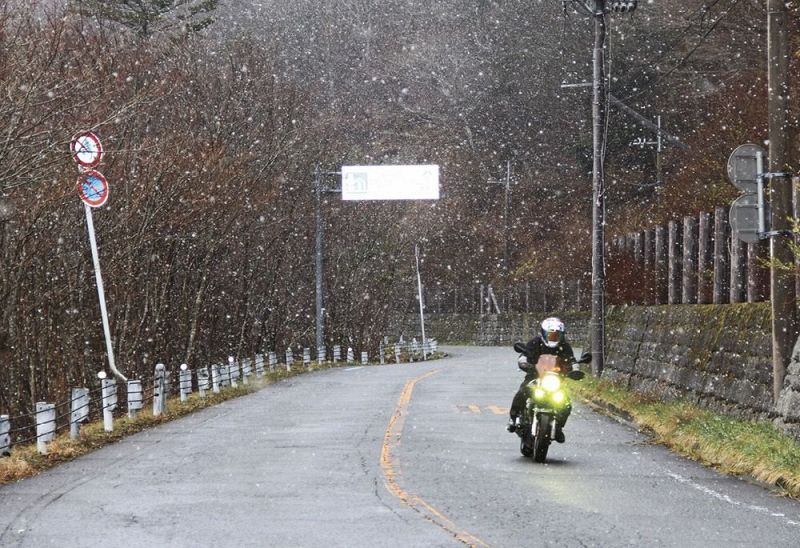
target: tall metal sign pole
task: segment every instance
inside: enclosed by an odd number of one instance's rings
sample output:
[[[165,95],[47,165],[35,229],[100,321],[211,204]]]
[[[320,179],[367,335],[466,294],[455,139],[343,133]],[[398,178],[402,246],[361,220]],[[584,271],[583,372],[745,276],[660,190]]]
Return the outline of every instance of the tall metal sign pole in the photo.
[[[604,368],[605,317],[604,224],[605,207],[604,168],[604,134],[606,113],[605,102],[604,49],[606,27],[606,0],[595,0],[593,16],[595,30],[593,56],[593,199],[592,257],[592,281],[591,330],[592,370],[593,376],[600,376]]]
[[[790,246],[791,236],[784,232],[790,229],[789,218],[792,214],[792,192],[788,144],[789,58],[789,45],[787,25],[787,10],[785,0],[767,0],[768,22],[768,93],[769,161],[770,196],[772,231],[778,233],[771,238],[771,284],[774,402],[778,400],[793,347],[797,336],[795,275],[790,271],[780,268],[779,264],[794,264],[794,258]]]
[[[419,249],[418,245],[415,245],[415,258],[418,287],[418,294],[420,315],[423,353],[423,359],[427,360],[426,349],[427,345],[426,344],[425,323],[424,318],[424,307],[422,287],[419,265]]]
[[[93,261],[100,309],[109,367],[113,374],[124,383],[128,380],[116,367],[104,292],[104,288],[99,259],[99,255],[92,215],[92,210],[105,204],[109,196],[109,186],[107,181],[101,173],[92,169],[101,162],[103,150],[99,139],[93,132],[81,132],[72,139],[70,147],[73,158],[78,165],[81,172],[77,182],[77,189],[80,197],[84,204],[87,227]]]

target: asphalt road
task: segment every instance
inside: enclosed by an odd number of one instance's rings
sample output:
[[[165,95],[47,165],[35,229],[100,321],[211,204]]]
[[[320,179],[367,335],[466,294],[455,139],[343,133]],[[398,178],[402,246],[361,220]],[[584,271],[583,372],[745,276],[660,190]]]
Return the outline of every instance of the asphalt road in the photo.
[[[632,428],[577,405],[566,429],[567,444],[551,446],[547,465],[536,464],[518,454],[518,437],[505,432],[507,406],[522,377],[510,348],[447,348],[453,357],[428,363],[346,368],[317,372],[278,383],[255,393],[139,434],[30,479],[0,488],[0,546],[150,546],[365,546],[798,546],[800,542],[800,503],[777,497],[757,485],[723,476],[672,454]]]

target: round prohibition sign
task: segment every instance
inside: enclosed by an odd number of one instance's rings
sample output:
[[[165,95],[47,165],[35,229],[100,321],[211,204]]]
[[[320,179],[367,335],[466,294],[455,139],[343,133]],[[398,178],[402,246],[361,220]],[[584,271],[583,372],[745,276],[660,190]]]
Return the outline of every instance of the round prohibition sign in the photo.
[[[95,133],[88,131],[76,134],[73,138],[70,144],[70,148],[73,158],[82,168],[89,169],[93,168],[99,164],[102,158],[103,152],[103,148],[99,138]]]
[[[95,208],[100,207],[105,204],[109,196],[109,187],[106,178],[98,171],[93,170],[81,174],[77,182],[77,190],[82,201],[88,205]]]

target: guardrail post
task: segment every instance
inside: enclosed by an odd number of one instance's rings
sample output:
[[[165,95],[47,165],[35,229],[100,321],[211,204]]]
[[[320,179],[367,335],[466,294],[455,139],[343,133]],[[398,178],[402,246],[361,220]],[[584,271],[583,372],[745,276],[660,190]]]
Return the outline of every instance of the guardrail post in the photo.
[[[180,398],[180,402],[185,402],[192,391],[192,374],[188,367],[185,363],[180,366],[179,380]]]
[[[238,375],[239,369],[233,357],[229,355],[227,363],[227,374],[229,385],[233,388],[238,388]]]
[[[379,345],[379,362],[382,366],[383,365],[385,364],[385,350],[383,342],[382,341]]]
[[[364,365],[368,365],[368,353],[362,351],[361,354],[361,364]]]
[[[341,359],[341,346],[339,345],[334,345],[333,350],[333,362],[334,364],[338,363]]]
[[[71,439],[76,440],[80,438],[80,423],[87,421],[89,417],[89,392],[88,388],[71,388],[70,413],[70,435]]]
[[[48,454],[48,448],[47,443],[53,440],[55,436],[56,426],[56,413],[54,404],[43,402],[36,402],[36,412],[35,417],[36,421],[37,443],[37,449],[38,453],[44,455]]]
[[[319,366],[321,366],[324,362],[326,358],[326,349],[325,345],[322,345],[317,347],[317,361]]]
[[[242,381],[245,385],[249,384],[249,378],[252,373],[252,366],[250,358],[245,358],[241,360],[242,374]]]
[[[137,414],[144,406],[143,384],[141,380],[129,380],[127,383],[127,392],[128,414],[129,418],[134,418]]]
[[[264,358],[263,354],[257,354],[255,357],[255,362],[256,374],[257,378],[263,377],[264,373]]]
[[[347,353],[347,364],[353,364],[354,362],[354,353],[352,348],[348,346]]]
[[[166,411],[166,372],[164,364],[160,363],[155,365],[154,380],[153,403],[153,416],[158,417]]]
[[[209,388],[209,373],[208,366],[204,366],[196,370],[199,396],[202,398],[206,398],[206,393]]]
[[[304,346],[303,351],[303,364],[304,368],[311,369],[311,352],[310,348]]]
[[[394,347],[395,359],[395,363],[398,363],[397,364],[401,363],[401,347],[400,343],[395,343]]]
[[[290,372],[293,364],[294,358],[292,350],[290,346],[286,351],[285,355],[286,367],[287,372]]]
[[[117,404],[117,400],[116,379],[112,378],[106,378],[101,380],[104,431],[111,432],[114,430],[113,416],[113,412],[116,408]]]
[[[10,456],[11,446],[10,428],[11,428],[9,415],[0,415],[0,457]]]
[[[269,351],[268,356],[269,368],[271,372],[274,372],[277,366],[278,362],[277,354],[273,351]]]
[[[212,380],[212,392],[216,394],[220,392],[221,388],[220,383],[220,367],[218,364],[214,364],[211,366]]]

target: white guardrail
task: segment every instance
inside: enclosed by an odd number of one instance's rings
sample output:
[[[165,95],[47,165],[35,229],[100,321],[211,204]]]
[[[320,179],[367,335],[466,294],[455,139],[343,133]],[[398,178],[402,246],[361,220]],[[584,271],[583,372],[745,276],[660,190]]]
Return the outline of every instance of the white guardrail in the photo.
[[[305,347],[302,353],[302,363],[297,365],[293,349],[287,348],[283,364],[278,363],[277,353],[273,351],[240,360],[230,357],[224,363],[191,369],[184,363],[175,371],[170,371],[163,363],[156,364],[152,379],[127,380],[126,387],[127,417],[134,418],[150,402],[154,417],[166,413],[168,396],[177,395],[185,402],[195,389],[201,398],[205,398],[208,392],[219,393],[226,389],[249,384],[251,377],[262,378],[267,372],[274,373],[283,365],[287,373],[297,369],[312,370],[311,348]],[[114,429],[114,413],[118,408],[118,390],[116,378],[101,378],[99,387],[92,390],[84,387],[72,388],[69,400],[59,403],[37,402],[33,413],[16,416],[0,415],[0,458],[10,455],[12,444],[21,445],[36,442],[39,454],[47,454],[49,442],[53,441],[59,432],[68,428],[72,439],[80,439],[80,424],[90,421],[90,411],[93,399],[97,399],[97,411],[102,413],[104,430],[111,433]],[[438,350],[438,341],[429,338],[423,345],[414,338],[411,342],[400,341],[389,345],[387,336],[379,346],[379,364],[420,361]],[[330,356],[332,365],[342,362],[342,346],[334,345]],[[317,348],[317,365],[323,365],[328,357],[326,347]],[[355,365],[355,353],[351,347],[346,347],[345,363]],[[370,364],[368,352],[360,352],[360,365]]]

